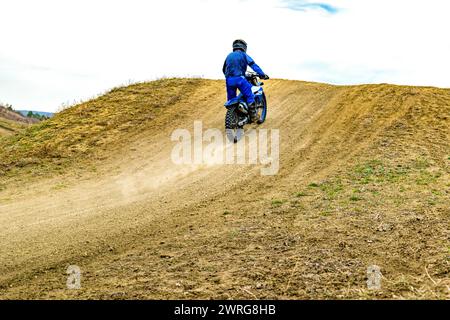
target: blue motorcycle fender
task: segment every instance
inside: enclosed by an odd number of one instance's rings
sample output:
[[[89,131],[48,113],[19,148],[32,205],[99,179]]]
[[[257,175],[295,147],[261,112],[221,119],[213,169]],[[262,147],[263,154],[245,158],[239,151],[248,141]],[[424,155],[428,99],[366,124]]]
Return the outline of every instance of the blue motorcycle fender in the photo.
[[[229,105],[224,105],[227,110],[232,110],[237,108],[238,106],[239,108],[239,103],[235,104]]]

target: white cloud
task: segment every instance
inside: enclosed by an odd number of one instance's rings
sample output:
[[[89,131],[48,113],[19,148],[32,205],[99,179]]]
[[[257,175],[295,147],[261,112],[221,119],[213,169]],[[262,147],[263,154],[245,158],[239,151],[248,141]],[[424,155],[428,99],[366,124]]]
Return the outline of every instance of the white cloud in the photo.
[[[383,82],[450,87],[450,44],[447,33],[450,28],[450,20],[446,18],[450,8],[448,0],[417,1],[413,0],[325,0],[321,1],[275,0],[189,0],[144,1],[134,0],[76,0],[59,1],[53,0],[18,0],[0,2],[2,17],[0,21],[0,101],[11,103],[18,108],[36,108],[44,110],[56,110],[61,103],[89,97],[113,86],[132,80],[152,79],[165,75],[201,75],[212,78],[222,78],[221,66],[234,38],[245,38],[249,44],[249,53],[266,72],[273,77],[297,79],[344,84],[348,83]],[[288,5],[301,3],[329,4],[339,10],[336,14],[331,14],[317,6],[309,6],[307,11],[290,10]]]

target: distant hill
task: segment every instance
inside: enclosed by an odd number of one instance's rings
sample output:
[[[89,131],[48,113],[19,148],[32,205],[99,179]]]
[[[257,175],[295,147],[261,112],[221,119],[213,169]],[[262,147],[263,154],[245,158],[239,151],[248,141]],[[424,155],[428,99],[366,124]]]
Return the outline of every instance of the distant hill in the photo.
[[[31,110],[16,110],[19,112],[24,116],[26,117],[30,111],[34,114],[36,114],[40,116],[44,116],[50,118],[54,116],[54,113],[48,112],[37,111]]]

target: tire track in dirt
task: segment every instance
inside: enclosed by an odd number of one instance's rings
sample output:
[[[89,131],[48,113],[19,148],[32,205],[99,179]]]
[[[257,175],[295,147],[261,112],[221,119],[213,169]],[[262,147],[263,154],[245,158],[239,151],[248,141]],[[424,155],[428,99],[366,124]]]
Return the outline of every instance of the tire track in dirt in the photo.
[[[258,166],[176,166],[169,160],[173,144],[170,140],[171,132],[178,128],[192,129],[195,120],[202,120],[204,129],[222,128],[224,112],[221,107],[224,99],[223,81],[210,81],[202,83],[188,100],[167,109],[160,117],[161,123],[169,124],[157,130],[150,128],[139,134],[123,148],[98,165],[101,172],[95,175],[84,172],[82,181],[73,177],[52,178],[43,190],[54,190],[49,194],[33,194],[33,186],[27,186],[31,191],[20,194],[8,193],[9,200],[0,206],[0,295],[5,298],[192,298],[204,297],[225,298],[255,298],[247,294],[257,289],[239,285],[251,279],[264,291],[256,297],[295,297],[292,286],[297,286],[296,271],[313,265],[313,255],[318,254],[328,259],[337,259],[332,245],[329,251],[317,252],[311,242],[317,230],[308,235],[301,214],[294,207],[276,215],[278,209],[267,207],[273,199],[286,199],[313,181],[320,181],[355,164],[358,158],[376,146],[386,131],[407,114],[417,101],[415,96],[403,98],[408,90],[424,90],[383,85],[373,86],[339,87],[291,81],[273,80],[268,82],[269,117],[263,128],[280,129],[281,143],[280,173],[272,177],[262,177]],[[77,293],[65,290],[65,270],[69,264],[78,264],[83,270],[83,289]],[[316,292],[305,292],[309,297],[322,296],[325,291],[320,289],[319,279],[307,274],[303,284],[315,283]],[[327,228],[346,230],[339,220],[328,220]],[[50,188],[63,182],[68,185],[59,191]],[[448,91],[434,89],[448,100]],[[300,222],[301,229],[295,231],[290,228]],[[300,235],[306,241],[303,246],[298,243]],[[290,242],[298,250],[294,253],[289,247]],[[342,266],[342,275],[349,268]],[[358,262],[354,266],[366,267]]]

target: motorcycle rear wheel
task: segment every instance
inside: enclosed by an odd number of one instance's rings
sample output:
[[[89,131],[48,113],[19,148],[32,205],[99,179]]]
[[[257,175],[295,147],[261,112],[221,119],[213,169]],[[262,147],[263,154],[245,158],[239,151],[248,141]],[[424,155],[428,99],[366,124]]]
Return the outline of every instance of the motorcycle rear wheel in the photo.
[[[243,134],[243,127],[239,127],[238,125],[239,121],[239,117],[236,109],[228,109],[226,113],[225,122],[226,135],[230,142],[236,143],[242,138]]]

